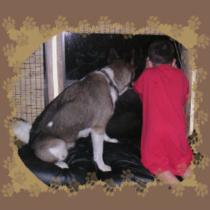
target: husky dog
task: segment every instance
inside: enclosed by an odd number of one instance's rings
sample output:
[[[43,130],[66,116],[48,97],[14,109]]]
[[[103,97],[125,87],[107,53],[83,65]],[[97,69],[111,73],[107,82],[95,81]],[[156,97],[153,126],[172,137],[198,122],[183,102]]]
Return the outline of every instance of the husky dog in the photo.
[[[62,168],[66,168],[69,166],[65,163],[68,153],[68,149],[74,147],[75,141],[79,138],[91,135],[93,150],[93,158],[100,170],[105,171],[111,171],[111,167],[105,164],[103,158],[103,142],[105,141],[113,143],[117,143],[118,139],[112,139],[106,135],[105,131],[107,123],[114,113],[115,105],[117,98],[126,91],[134,78],[134,72],[135,68],[132,61],[128,62],[118,58],[113,59],[114,50],[112,52],[112,60],[111,64],[101,69],[92,72],[80,80],[75,82],[60,93],[52,102],[48,104],[44,110],[35,120],[31,127],[27,122],[19,120],[13,121],[13,126],[14,134],[21,140],[29,144],[37,157],[43,161],[53,163]]]

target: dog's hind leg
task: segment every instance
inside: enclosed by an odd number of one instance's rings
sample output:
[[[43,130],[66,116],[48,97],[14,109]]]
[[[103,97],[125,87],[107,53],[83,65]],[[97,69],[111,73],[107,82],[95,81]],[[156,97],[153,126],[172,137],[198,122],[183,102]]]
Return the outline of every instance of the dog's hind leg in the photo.
[[[103,160],[103,145],[104,137],[104,133],[99,132],[96,130],[92,129],[91,132],[92,142],[93,148],[93,152],[94,160],[97,164],[98,168],[103,171],[111,171],[111,167],[105,164]]]
[[[34,149],[35,155],[40,159],[46,162],[53,163],[59,167],[62,168],[68,168],[68,165],[64,162],[68,154],[68,150],[67,145],[63,140],[55,138],[50,138],[44,141],[37,142]]]
[[[118,143],[120,142],[116,139],[114,138],[110,138],[105,132],[104,137],[104,141],[111,143]]]

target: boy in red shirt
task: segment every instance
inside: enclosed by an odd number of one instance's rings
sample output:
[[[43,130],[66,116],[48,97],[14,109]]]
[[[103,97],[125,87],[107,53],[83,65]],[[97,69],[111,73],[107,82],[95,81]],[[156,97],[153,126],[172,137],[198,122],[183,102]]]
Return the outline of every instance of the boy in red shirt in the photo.
[[[179,182],[176,176],[181,176],[185,178],[191,174],[189,167],[192,157],[192,151],[187,141],[185,111],[185,106],[188,98],[189,88],[189,84],[187,79],[182,70],[176,67],[175,52],[174,48],[171,42],[165,40],[153,42],[149,47],[146,68],[140,76],[134,83],[133,88],[141,98],[143,106],[143,123],[141,141],[141,160],[143,165],[152,173],[165,183],[173,185],[179,183]]]

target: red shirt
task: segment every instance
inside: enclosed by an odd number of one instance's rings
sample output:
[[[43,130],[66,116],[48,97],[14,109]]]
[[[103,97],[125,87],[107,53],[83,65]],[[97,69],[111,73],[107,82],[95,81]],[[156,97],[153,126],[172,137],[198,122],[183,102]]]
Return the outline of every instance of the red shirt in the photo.
[[[134,84],[133,88],[140,95],[143,105],[143,123],[141,141],[141,160],[143,165],[154,174],[169,170],[175,175],[183,175],[190,162],[192,159],[192,152],[189,145],[188,146],[186,131],[185,106],[188,97],[189,87],[189,83],[182,70],[169,66],[171,65],[163,64],[157,67],[145,69],[144,71]]]

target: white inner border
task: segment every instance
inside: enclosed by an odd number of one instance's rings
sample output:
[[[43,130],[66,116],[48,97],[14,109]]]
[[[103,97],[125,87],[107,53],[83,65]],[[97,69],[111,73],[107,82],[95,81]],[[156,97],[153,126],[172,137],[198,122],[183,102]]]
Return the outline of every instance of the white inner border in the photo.
[[[57,47],[57,36],[53,36],[51,40],[52,48],[52,64],[53,80],[53,96],[54,98],[59,94],[59,90],[58,86],[59,88],[58,79],[58,62]]]

